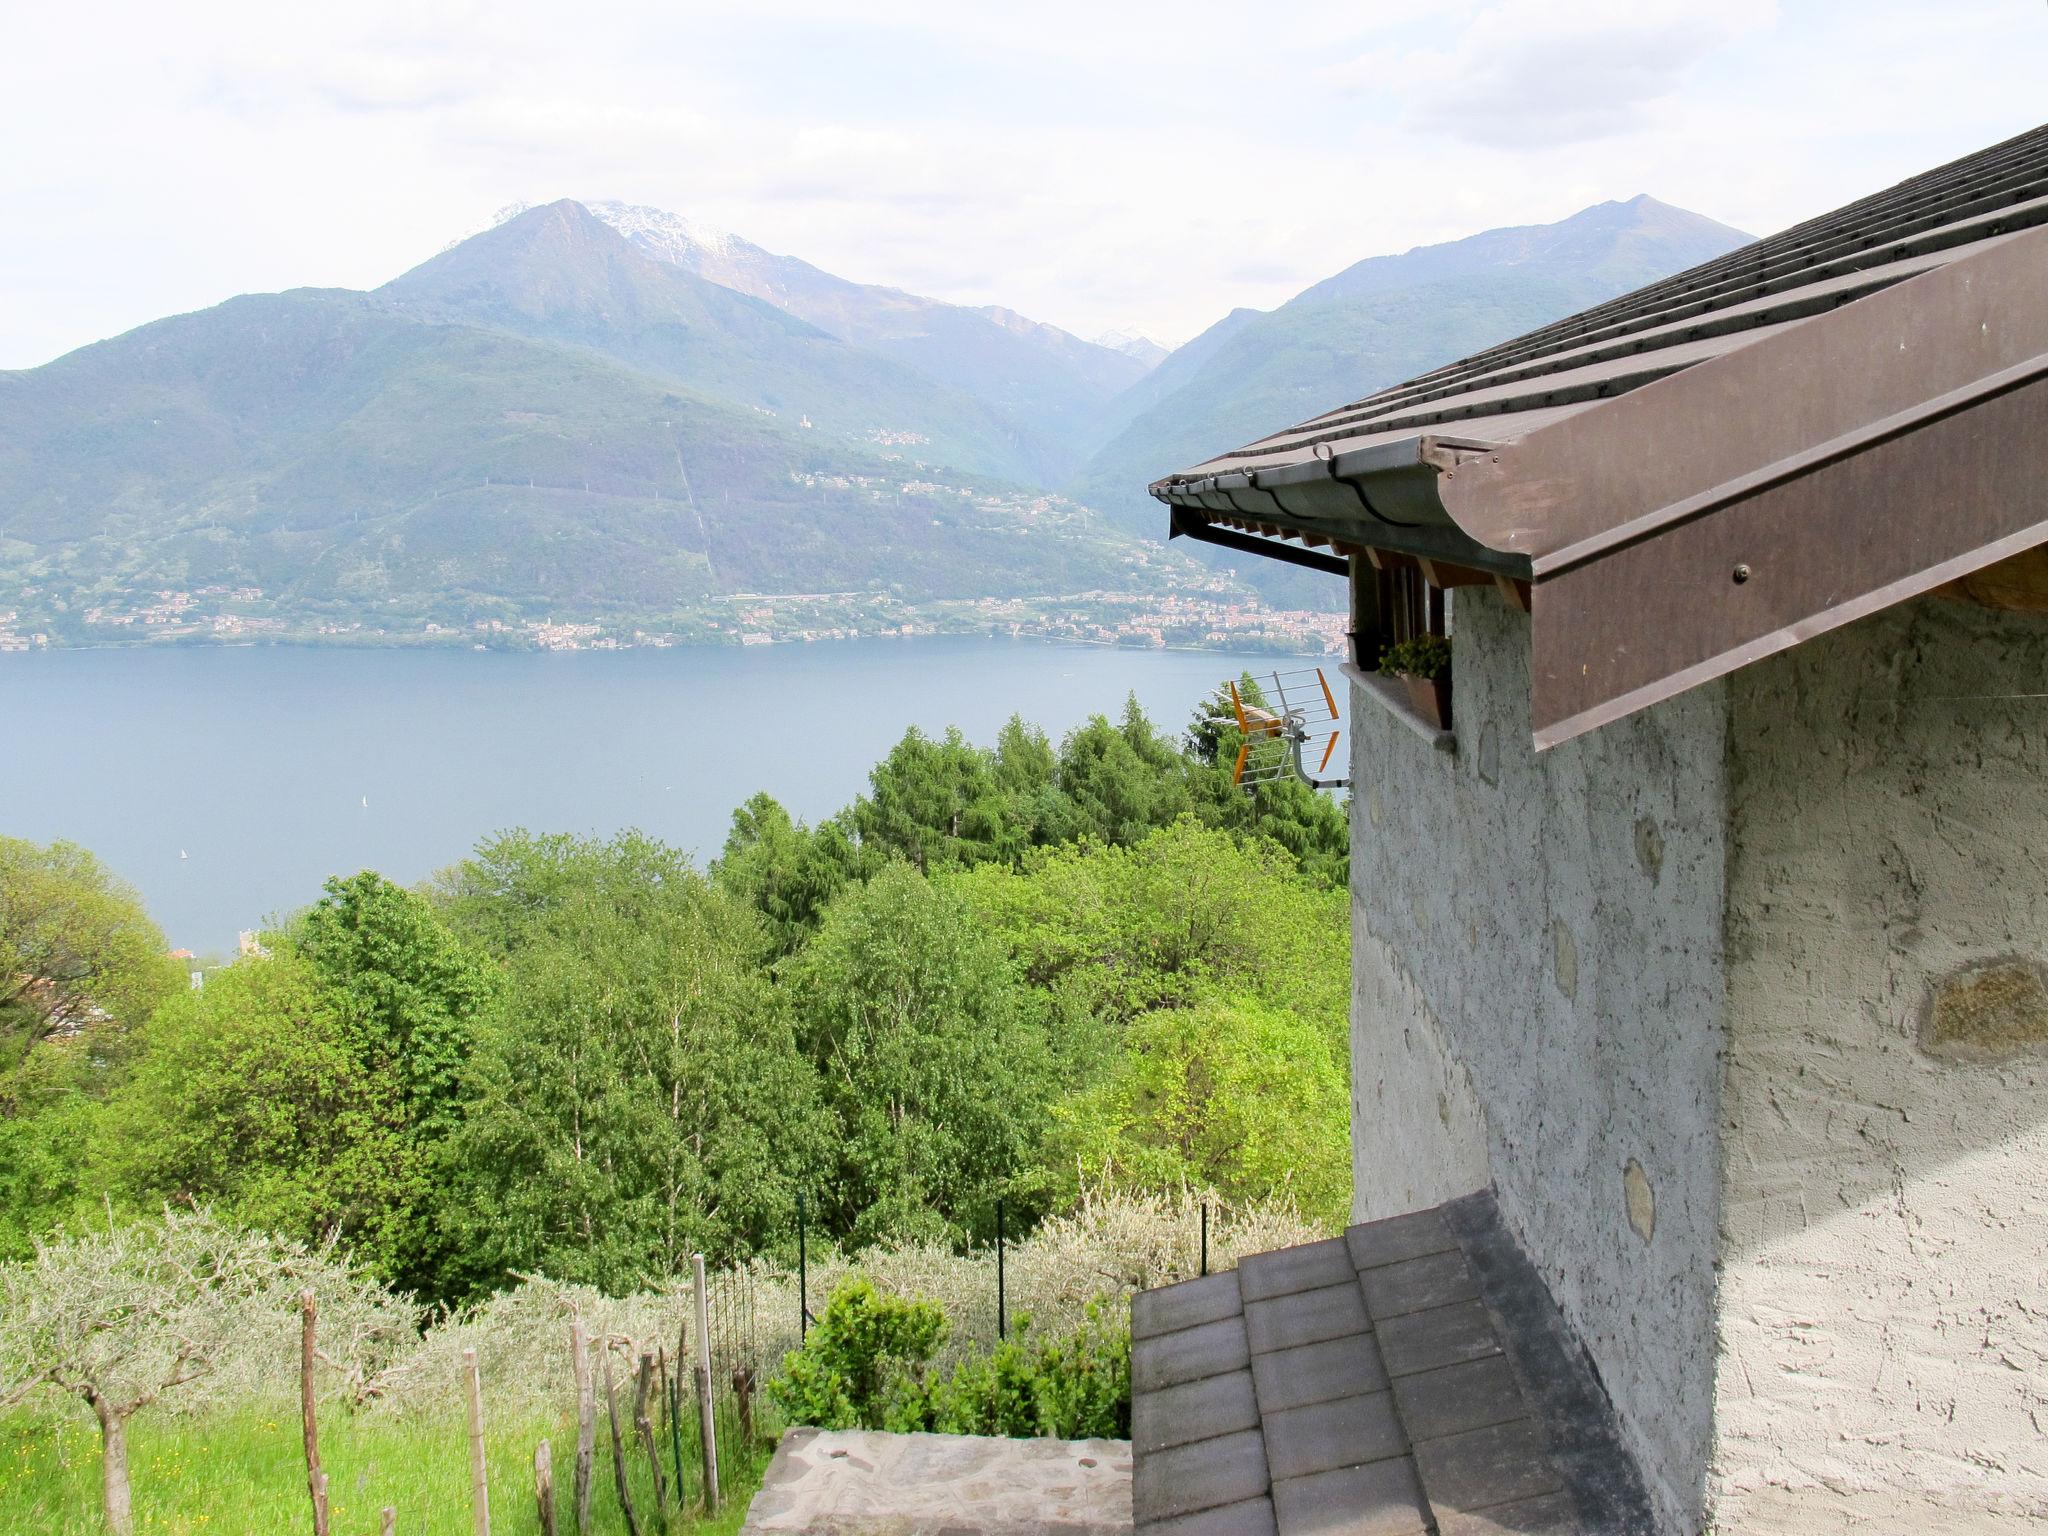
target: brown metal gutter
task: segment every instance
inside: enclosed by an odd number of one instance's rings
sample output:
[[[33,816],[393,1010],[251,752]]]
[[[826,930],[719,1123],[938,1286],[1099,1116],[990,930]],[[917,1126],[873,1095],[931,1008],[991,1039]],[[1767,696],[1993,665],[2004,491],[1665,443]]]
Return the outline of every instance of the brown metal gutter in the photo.
[[[1381,549],[1526,580],[1531,572],[1525,555],[1488,549],[1470,538],[1446,512],[1436,486],[1442,470],[1498,446],[1483,440],[1404,434],[1345,450],[1326,445],[1314,458],[1267,468],[1249,467],[1169,478],[1152,484],[1151,494],[1170,508],[1199,514],[1203,520],[1236,519],[1271,525],[1323,542]]]

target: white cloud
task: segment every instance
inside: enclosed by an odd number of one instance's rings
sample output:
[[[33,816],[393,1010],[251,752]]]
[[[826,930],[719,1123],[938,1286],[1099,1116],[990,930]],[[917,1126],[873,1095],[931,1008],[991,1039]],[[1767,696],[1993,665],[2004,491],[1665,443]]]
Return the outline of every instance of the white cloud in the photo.
[[[1088,335],[1116,327],[1190,337],[1236,305],[1268,306],[1362,257],[1498,225],[1557,219],[1590,202],[1644,191],[1760,233],[2030,125],[2048,69],[2048,11],[2035,0],[1951,0],[1935,25],[1912,0],[1726,0],[1716,9],[1660,0],[1272,3],[1252,22],[1241,4],[1050,1],[1031,7],[877,0],[853,11],[833,0],[601,0],[573,9],[526,0],[447,5],[366,0],[343,10],[212,0],[179,8],[135,4],[115,21],[53,6],[29,9],[0,57],[0,196],[10,215],[0,260],[0,366],[28,366],[102,334],[244,291],[308,284],[375,286],[513,201],[608,197],[672,208],[852,277],[972,303],[1001,303]]]
[[[1343,90],[1386,92],[1403,102],[1405,116],[1417,127],[1490,148],[1557,146],[1610,137],[1643,126],[1651,106],[1677,94],[1690,67],[1749,35],[1769,29],[1777,19],[1775,0],[1724,0],[1710,7],[1677,0],[1501,0],[1470,13],[1450,45],[1379,46],[1320,73]]]

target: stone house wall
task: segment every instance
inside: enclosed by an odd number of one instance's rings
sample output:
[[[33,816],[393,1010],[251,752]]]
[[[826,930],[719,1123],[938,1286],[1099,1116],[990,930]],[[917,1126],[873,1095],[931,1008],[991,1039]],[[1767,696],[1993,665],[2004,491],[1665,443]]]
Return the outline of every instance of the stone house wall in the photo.
[[[2048,620],[1928,598],[1830,633],[1730,679],[1727,1025],[1715,1440],[1709,1490],[1718,1528],[1733,1531],[1857,1531],[1897,1533],[2042,1529],[2048,1509],[2048,928]]]
[[[1354,969],[1353,1058],[1357,1220],[1376,1219],[1494,1183],[1501,1208],[1601,1373],[1663,1521],[1696,1530],[1712,1420],[1712,1309],[1718,1211],[1726,696],[1718,685],[1693,692],[1538,756],[1530,744],[1527,619],[1487,589],[1460,589],[1455,598],[1457,752],[1438,752],[1354,687],[1352,702]]]
[[[1493,1183],[1503,1210],[1601,1374],[1665,1527],[1675,1531],[1943,1531],[2014,1530],[2048,1513],[2048,744],[2048,621],[1928,598],[1842,629],[1538,756],[1528,744],[1528,621],[1487,590],[1455,594],[1457,752],[1440,753],[1353,688],[1354,1120],[1356,1219],[1377,1219]]]

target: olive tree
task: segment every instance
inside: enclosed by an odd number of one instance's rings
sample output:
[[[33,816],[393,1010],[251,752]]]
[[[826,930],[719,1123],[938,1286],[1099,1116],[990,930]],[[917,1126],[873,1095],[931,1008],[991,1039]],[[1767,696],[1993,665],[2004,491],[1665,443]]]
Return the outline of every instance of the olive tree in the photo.
[[[38,1244],[34,1258],[0,1268],[0,1408],[12,1406],[42,1387],[78,1396],[95,1415],[101,1436],[103,1497],[107,1525],[120,1536],[133,1530],[127,1437],[129,1419],[166,1395],[201,1380],[288,1320],[311,1257],[261,1234],[230,1227],[207,1213],[166,1211],[161,1217]]]

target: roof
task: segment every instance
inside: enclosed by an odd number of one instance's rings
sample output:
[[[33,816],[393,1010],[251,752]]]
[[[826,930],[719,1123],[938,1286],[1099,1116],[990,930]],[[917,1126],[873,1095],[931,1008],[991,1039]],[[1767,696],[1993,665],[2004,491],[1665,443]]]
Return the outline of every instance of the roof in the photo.
[[[1437,1207],[1350,1229],[1344,1236],[1243,1259],[1236,1270],[1140,1294],[1133,1302],[1132,1507],[1138,1536],[1368,1530],[1393,1536],[1490,1531],[1631,1533],[1653,1529],[1647,1496],[1590,1364],[1574,1345],[1540,1277],[1510,1237],[1490,1193],[1482,1192]]]
[[[1543,747],[2048,539],[2048,127],[2045,126],[1690,270],[1161,479],[1150,489],[1173,509],[1173,532],[1209,536],[1217,526],[1458,571],[1531,584],[1536,740]]]

